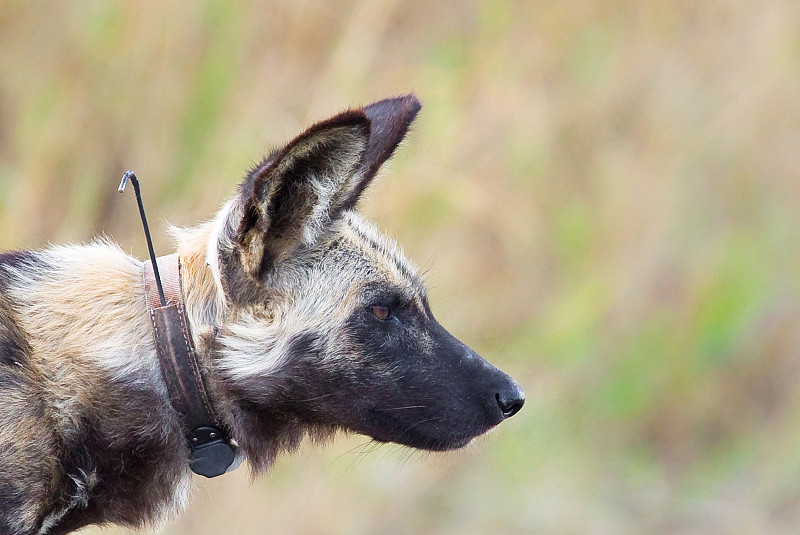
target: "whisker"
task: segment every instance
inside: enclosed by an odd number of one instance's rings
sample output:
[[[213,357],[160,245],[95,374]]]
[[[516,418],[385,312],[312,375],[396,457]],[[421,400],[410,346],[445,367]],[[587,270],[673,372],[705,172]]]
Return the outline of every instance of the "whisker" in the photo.
[[[344,473],[346,473],[355,468],[365,459],[367,455],[379,448],[382,444],[374,440],[370,440],[370,441],[364,444],[360,452],[358,452],[354,458],[348,466]]]
[[[427,408],[427,406],[423,405],[410,405],[412,406],[407,406],[391,408],[381,409],[381,411],[391,411],[404,410],[422,408]]]
[[[335,458],[334,463],[340,460],[347,455],[348,455],[359,449],[363,450],[363,448],[367,447],[373,440],[370,439],[366,441],[355,446],[344,452]]]
[[[329,394],[325,394],[314,397],[309,398],[300,400],[294,400],[294,402],[299,403],[304,403],[312,401],[316,401],[316,400],[331,396],[336,395],[336,393],[327,393]]]
[[[422,455],[422,451],[418,450],[415,450],[411,448],[407,448],[403,455],[398,463],[397,468],[398,470],[403,469],[408,462],[418,453],[421,459]]]

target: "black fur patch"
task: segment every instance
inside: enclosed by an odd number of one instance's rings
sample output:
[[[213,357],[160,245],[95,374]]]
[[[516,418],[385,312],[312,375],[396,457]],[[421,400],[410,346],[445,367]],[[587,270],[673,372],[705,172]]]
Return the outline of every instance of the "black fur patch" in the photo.
[[[36,264],[35,254],[24,251],[0,253],[0,366],[21,365],[26,365],[29,352],[29,348],[24,334],[21,330],[16,320],[16,311],[13,305],[5,293],[11,274],[5,268],[10,268],[20,270],[34,269]]]
[[[28,251],[8,251],[0,253],[0,265],[3,265],[14,268],[19,268],[24,263],[31,261],[35,256],[34,254]]]
[[[353,208],[363,192],[374,178],[379,169],[392,155],[396,148],[404,138],[422,106],[414,94],[410,94],[405,96],[382,100],[365,107],[364,112],[371,122],[369,143],[364,159],[364,170],[360,181],[335,209],[334,213]]]
[[[54,503],[49,494],[53,488],[53,455],[54,440],[38,391],[35,378],[28,370],[18,367],[0,367],[0,438],[0,528],[14,527],[1,533],[36,533],[48,510]]]
[[[158,508],[171,499],[175,483],[179,481],[186,468],[184,461],[189,456],[182,432],[164,433],[164,427],[170,420],[162,399],[153,391],[109,380],[110,391],[116,393],[112,398],[106,397],[106,417],[101,419],[95,414],[85,413],[73,433],[62,446],[60,487],[70,496],[78,495],[80,490],[75,481],[91,478],[92,484],[87,503],[70,511],[59,524],[59,530],[65,532],[98,522],[107,521],[129,525],[138,525],[157,514]],[[124,468],[125,478],[118,477]]]
[[[0,253],[0,289],[5,288],[11,275],[5,268],[18,269],[35,269],[37,263],[35,254],[29,251],[8,251]]]
[[[18,526],[13,526],[2,519],[11,518],[20,511],[22,511],[27,504],[24,497],[12,483],[8,478],[4,477],[0,479],[0,533],[5,534],[10,534],[14,533]],[[0,457],[6,457],[10,454],[0,445]]]
[[[0,338],[0,366],[22,365],[26,363],[27,357],[26,351],[13,339],[9,337],[4,336]],[[0,325],[0,332],[2,332],[3,327]],[[3,320],[0,317],[0,324]]]
[[[240,401],[233,410],[234,418],[226,424],[243,450],[254,473],[260,473],[266,471],[279,453],[293,451],[307,434],[318,437],[329,435],[335,427],[318,410],[314,401],[325,386],[335,389],[335,385],[323,385],[315,370],[314,362],[318,357],[316,347],[320,339],[313,333],[302,333],[290,341],[285,364],[268,377],[261,377],[227,386],[230,390],[226,395]]]

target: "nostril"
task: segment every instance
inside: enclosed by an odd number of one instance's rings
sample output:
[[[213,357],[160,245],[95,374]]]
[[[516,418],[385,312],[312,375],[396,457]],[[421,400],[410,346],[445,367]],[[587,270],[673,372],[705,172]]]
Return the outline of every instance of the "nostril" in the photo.
[[[525,401],[524,394],[519,388],[513,394],[505,396],[499,393],[496,394],[496,399],[498,404],[505,419],[509,418],[517,413],[522,407]]]

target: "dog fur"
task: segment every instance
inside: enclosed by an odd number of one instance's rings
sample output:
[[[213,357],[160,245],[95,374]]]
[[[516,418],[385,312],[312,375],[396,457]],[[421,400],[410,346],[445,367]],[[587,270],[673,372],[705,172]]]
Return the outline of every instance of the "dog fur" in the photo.
[[[266,472],[278,454],[294,450],[304,437],[325,438],[342,429],[422,449],[445,450],[460,447],[521,409],[525,397],[518,385],[445,331],[433,317],[417,270],[394,244],[354,210],[359,197],[405,135],[420,107],[413,94],[346,111],[315,125],[253,168],[235,193],[212,220],[195,228],[175,230],[186,306],[204,372],[220,418],[254,473]],[[91,244],[0,254],[0,534],[63,534],[93,523],[116,523],[131,527],[155,524],[179,512],[186,501],[191,478],[182,421],[171,405],[155,352],[142,281],[143,264],[110,242],[96,241]]]

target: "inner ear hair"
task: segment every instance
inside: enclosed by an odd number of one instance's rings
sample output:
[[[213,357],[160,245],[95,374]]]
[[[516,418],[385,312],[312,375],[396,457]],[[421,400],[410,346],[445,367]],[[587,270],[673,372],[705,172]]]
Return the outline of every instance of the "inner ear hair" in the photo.
[[[242,215],[237,236],[243,268],[254,278],[262,278],[273,265],[300,245],[313,243],[332,218],[332,205],[355,176],[361,173],[370,133],[370,122],[363,110],[350,110],[311,127],[250,173],[242,186]]]

